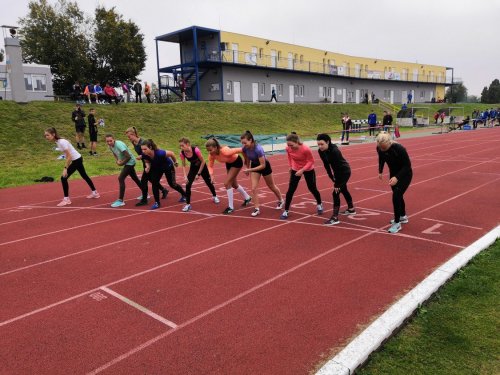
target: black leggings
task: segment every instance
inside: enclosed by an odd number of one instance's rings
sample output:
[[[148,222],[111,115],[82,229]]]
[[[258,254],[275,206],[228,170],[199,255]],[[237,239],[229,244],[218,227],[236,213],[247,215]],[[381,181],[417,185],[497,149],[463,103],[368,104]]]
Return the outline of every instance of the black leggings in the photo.
[[[349,175],[346,180],[342,182],[337,182],[337,185],[340,185],[340,189],[337,193],[335,189],[334,190],[332,194],[333,196],[333,217],[337,217],[339,213],[341,201],[340,203],[340,194],[342,194],[346,200],[348,206],[348,210],[353,208],[353,202],[352,197],[347,188],[347,182],[349,178]]]
[[[148,197],[147,199],[148,193],[148,182],[152,179],[150,178],[150,174],[145,171],[143,171],[140,182],[141,182],[142,201],[147,203]],[[167,191],[169,190],[161,185],[160,186],[160,190],[163,191]]]
[[[69,187],[68,180],[71,175],[77,170],[81,176],[87,183],[93,192],[95,191],[95,187],[92,181],[86,172],[83,163],[83,157],[79,158],[75,160],[72,160],[70,165],[67,169],[67,177],[61,177],[61,182],[63,187],[64,197],[69,197]]]
[[[343,127],[343,128],[341,136],[341,141],[344,141],[344,136],[346,136],[346,140],[348,143],[349,139],[350,129],[351,125],[345,124],[344,122]]]
[[[118,178],[119,182],[119,199],[123,201],[125,192],[125,180],[127,176],[130,176],[132,179],[142,191],[142,185],[136,173],[134,165],[124,165],[122,170]]]
[[[191,164],[187,177],[188,181],[186,185],[186,203],[190,205],[191,199],[191,188],[199,169],[199,166]],[[214,186],[211,181],[209,172],[207,166],[205,165],[201,173],[203,179],[214,197],[216,196],[216,191]]]
[[[316,200],[317,204],[321,204],[321,197],[319,192],[316,186],[316,182],[315,169],[309,171],[305,171],[303,174],[307,184],[308,189],[313,195]],[[289,187],[287,193],[286,192],[285,210],[288,211],[290,207],[293,196],[296,190],[301,177],[294,176],[297,171],[291,170],[290,174]]]
[[[411,175],[404,179],[398,181],[396,185],[391,187],[393,192],[392,201],[393,201],[394,217],[394,222],[399,223],[401,216],[406,216],[405,203],[403,196],[410,184],[412,179]]]
[[[175,168],[172,166],[166,169],[154,170],[150,170],[150,176],[152,184],[153,194],[156,202],[160,203],[159,192],[161,188],[160,181],[164,173],[167,180],[169,186],[180,193],[183,197],[187,195],[186,194],[182,187],[178,184],[176,182],[175,172]]]

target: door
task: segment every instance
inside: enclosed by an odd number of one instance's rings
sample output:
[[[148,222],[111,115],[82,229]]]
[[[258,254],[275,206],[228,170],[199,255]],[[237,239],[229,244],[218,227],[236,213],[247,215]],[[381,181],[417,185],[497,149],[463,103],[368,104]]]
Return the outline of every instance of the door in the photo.
[[[390,93],[390,104],[394,104],[394,90],[391,90]]]
[[[330,90],[331,93],[330,102],[333,103],[335,102],[335,88],[333,87],[331,87]]]
[[[360,103],[360,90],[356,90],[355,93],[355,103],[358,104]]]
[[[288,53],[288,69],[293,69],[293,55],[292,53]]]
[[[418,81],[418,69],[414,69],[413,72],[413,81]]]
[[[294,85],[290,85],[289,88],[289,101],[290,103],[294,103],[294,95],[295,97],[294,89]]]
[[[252,83],[252,101],[254,102],[258,102],[258,96],[259,84],[257,83]]]
[[[348,90],[344,89],[342,91],[342,103],[346,104],[347,102],[347,91]]]
[[[401,103],[406,103],[407,101],[407,95],[408,95],[407,91],[403,91],[402,90]]]
[[[257,51],[258,51],[257,47],[252,47],[251,61],[252,65],[257,65]]]
[[[276,60],[276,50],[271,50],[271,67],[276,68],[277,65]]]
[[[238,81],[234,81],[233,84],[233,90],[234,98],[234,102],[241,102],[241,83]]]
[[[237,63],[239,62],[238,55],[238,44],[233,43],[232,45],[233,55],[233,63]]]

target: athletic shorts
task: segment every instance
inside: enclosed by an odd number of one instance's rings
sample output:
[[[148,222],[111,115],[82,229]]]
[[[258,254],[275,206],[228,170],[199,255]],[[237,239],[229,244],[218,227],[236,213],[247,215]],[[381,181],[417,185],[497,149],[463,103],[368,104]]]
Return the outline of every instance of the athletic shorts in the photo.
[[[266,158],[265,167],[263,170],[255,171],[255,173],[259,173],[263,176],[266,176],[271,174],[272,173],[272,169],[269,161]],[[253,168],[257,167],[261,164],[257,161],[257,162],[252,161],[250,167]]]
[[[84,133],[85,131],[86,126],[80,126],[76,125],[75,128],[76,132],[80,133]]]
[[[242,158],[238,155],[237,159],[234,162],[230,163],[226,163],[226,170],[228,171],[232,168],[242,168],[243,166],[243,162]]]
[[[90,142],[97,142],[98,132],[89,132]]]

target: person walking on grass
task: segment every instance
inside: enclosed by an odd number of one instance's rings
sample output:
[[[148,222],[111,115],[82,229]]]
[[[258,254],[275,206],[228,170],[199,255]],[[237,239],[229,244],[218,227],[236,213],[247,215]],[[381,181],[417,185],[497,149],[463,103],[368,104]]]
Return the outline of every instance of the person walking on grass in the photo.
[[[212,194],[212,201],[217,204],[221,202],[217,196],[215,188],[211,180],[210,175],[205,160],[198,147],[192,146],[190,140],[184,137],[179,140],[179,145],[181,150],[180,155],[182,163],[183,172],[186,183],[186,204],[181,211],[186,212],[191,211],[191,189],[193,182],[201,176]],[[186,159],[190,164],[188,173],[186,176]]]
[[[85,114],[78,103],[72,113],[72,120],[75,125],[77,148],[79,149],[86,148],[85,143],[84,135],[86,126],[85,119]]]
[[[328,175],[334,183],[333,198],[333,212],[331,218],[326,221],[324,225],[335,225],[340,223],[338,217],[340,209],[340,194],[342,194],[346,200],[347,204],[347,209],[341,212],[342,215],[356,215],[352,197],[347,188],[347,183],[351,175],[351,171],[349,163],[344,158],[338,147],[332,143],[329,135],[325,134],[319,134],[317,137],[318,152]]]
[[[69,141],[59,136],[55,127],[45,129],[44,136],[47,141],[56,143],[57,147],[65,154],[65,165],[61,174],[61,180],[64,196],[63,200],[57,205],[58,207],[69,205],[72,203],[69,197],[69,188],[68,179],[76,170],[87,183],[91,190],[91,194],[86,197],[90,199],[95,198],[95,199],[100,197],[92,181],[86,172],[83,163],[83,157],[72,145]]]
[[[215,184],[215,181],[213,171],[213,167],[216,160],[226,164],[227,176],[224,183],[228,199],[228,207],[223,212],[223,214],[231,214],[234,210],[234,194],[233,189],[236,189],[242,196],[244,200],[242,206],[248,206],[252,198],[248,194],[242,186],[238,184],[237,177],[243,165],[243,160],[238,154],[242,152],[242,148],[234,148],[232,149],[226,146],[221,146],[215,138],[211,138],[206,142],[205,146],[209,154],[209,159],[208,168],[212,183]]]
[[[393,192],[392,200],[393,204],[394,218],[391,222],[391,226],[388,230],[389,233],[397,233],[402,229],[401,224],[405,224],[409,222],[406,212],[404,197],[403,196],[410,184],[413,176],[410,158],[405,148],[401,145],[392,140],[390,134],[386,132],[380,132],[376,139],[377,143],[376,149],[378,154],[379,165],[378,169],[379,173],[379,179],[382,180],[384,164],[388,164],[390,177],[389,184]]]
[[[124,142],[115,139],[112,134],[106,134],[105,138],[110,150],[114,155],[117,165],[123,167],[118,179],[119,183],[119,198],[110,205],[114,208],[120,207],[125,205],[124,199],[125,191],[125,180],[129,175],[142,191],[141,183],[136,173],[135,168],[136,161],[133,157],[131,152]]]
[[[96,148],[97,144],[98,132],[97,121],[95,117],[95,110],[96,109],[92,108],[89,110],[88,121],[89,128],[90,148],[89,155],[93,156],[97,156]]]
[[[248,129],[240,138],[244,157],[245,168],[245,173],[250,175],[251,180],[252,196],[255,208],[251,215],[254,217],[260,214],[259,196],[258,187],[261,176],[262,176],[269,189],[274,193],[277,199],[277,204],[276,209],[282,209],[284,202],[281,192],[274,182],[271,166],[265,155],[264,150],[261,145],[256,143],[252,134]]]
[[[348,114],[349,113],[345,113],[342,118],[342,125],[343,129],[341,135],[341,143],[344,143],[344,136],[346,140],[346,144],[349,144],[349,140],[350,130],[352,126],[352,121]]]
[[[142,152],[142,159],[146,162],[145,172],[150,174],[155,202],[151,207],[151,211],[160,208],[159,192],[161,188],[160,181],[164,173],[170,187],[179,192],[181,195],[179,202],[186,202],[186,194],[180,185],[176,183],[175,169],[178,165],[175,155],[172,151],[162,150],[157,147],[153,140],[149,139],[143,142],[141,146]]]
[[[286,138],[287,144],[286,151],[290,168],[289,173],[290,173],[289,186],[286,195],[285,208],[280,218],[285,221],[289,216],[289,210],[293,196],[297,188],[302,175],[304,175],[309,191],[312,193],[317,203],[317,212],[320,216],[323,212],[323,207],[321,197],[316,185],[316,177],[314,167],[314,159],[310,148],[301,142],[300,139],[296,133],[291,133]]]

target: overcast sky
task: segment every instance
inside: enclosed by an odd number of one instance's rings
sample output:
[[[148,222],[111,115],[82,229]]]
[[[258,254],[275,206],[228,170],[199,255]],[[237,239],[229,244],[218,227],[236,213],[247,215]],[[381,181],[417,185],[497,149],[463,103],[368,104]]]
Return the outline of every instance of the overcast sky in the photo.
[[[146,70],[140,75],[143,80],[156,82],[156,55],[154,37],[190,26],[195,25],[239,33],[356,56],[431,64],[454,67],[455,76],[462,79],[470,95],[480,95],[484,86],[489,86],[492,80],[500,77],[500,32],[498,28],[498,18],[500,14],[500,0],[421,0],[417,1],[391,0],[368,1],[364,0],[254,0],[250,1],[230,0],[196,0],[182,1],[160,0],[76,0],[81,10],[91,14],[96,6],[115,7],[126,19],[130,19],[138,25],[145,37],[147,57]],[[0,25],[17,25],[19,19],[27,14],[28,0],[0,1]],[[180,61],[177,44],[161,43],[160,62],[162,66],[174,65]],[[47,0],[52,3],[56,0]]]

